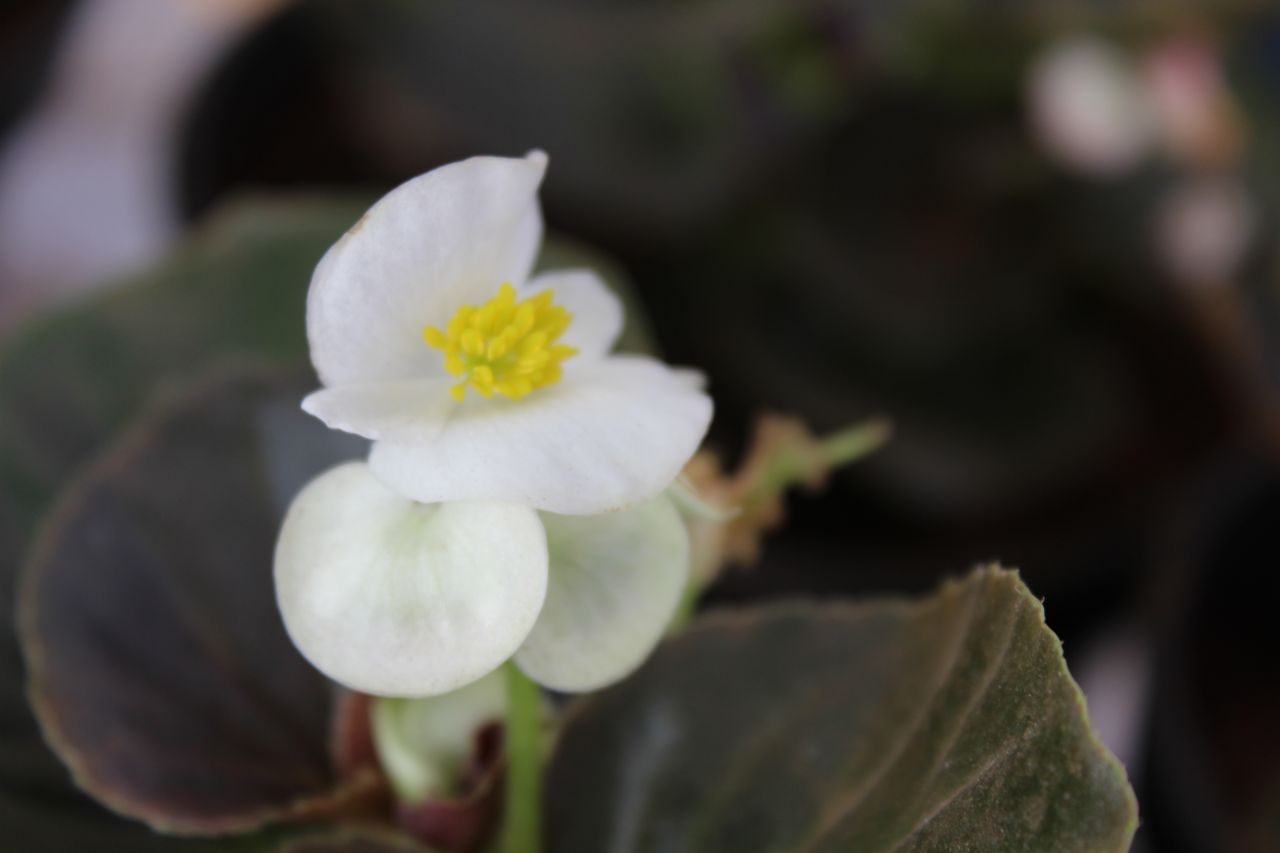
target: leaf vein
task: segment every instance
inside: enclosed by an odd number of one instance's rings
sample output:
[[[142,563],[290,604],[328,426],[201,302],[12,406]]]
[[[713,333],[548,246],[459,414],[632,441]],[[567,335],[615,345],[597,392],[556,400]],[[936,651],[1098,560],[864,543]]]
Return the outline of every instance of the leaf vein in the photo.
[[[924,724],[934,699],[952,676],[959,661],[961,650],[973,627],[980,591],[972,591],[967,599],[968,606],[950,645],[951,653],[946,665],[939,669],[929,692],[929,696],[887,755],[885,760],[840,802],[826,814],[817,827],[795,849],[796,853],[809,851],[834,828],[857,811],[875,785],[895,767]]]
[[[1002,764],[1038,735],[1040,731],[1050,718],[1045,714],[1018,739],[1008,742],[1005,748],[994,756],[976,772],[953,790],[948,796],[933,809],[922,817],[899,841],[884,852],[893,853],[914,836],[918,834],[925,826],[955,803],[958,798],[983,780],[997,767]]]

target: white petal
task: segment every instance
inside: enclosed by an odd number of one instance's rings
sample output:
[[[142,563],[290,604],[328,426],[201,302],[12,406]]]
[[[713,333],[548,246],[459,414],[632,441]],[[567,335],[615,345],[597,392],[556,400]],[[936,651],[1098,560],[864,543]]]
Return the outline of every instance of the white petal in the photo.
[[[425,325],[443,326],[461,304],[481,302],[493,296],[504,281],[519,286],[528,276],[541,240],[541,217],[536,196],[545,168],[546,156],[538,152],[521,159],[479,157],[444,166],[401,185],[379,201],[324,255],[313,276],[307,300],[307,328],[312,360],[324,384],[334,386],[444,374],[440,353],[426,346],[421,335]]]
[[[566,368],[573,368],[585,361],[606,355],[612,348],[623,328],[624,310],[621,301],[594,271],[583,269],[550,271],[539,275],[530,281],[520,296],[525,298],[547,289],[553,290],[555,303],[564,307],[573,315],[573,319],[559,342],[576,348],[581,352],[565,363]]]
[[[417,696],[442,694],[474,681],[503,663],[528,634],[542,606],[546,587],[547,557],[544,531],[535,511],[516,505],[482,502],[419,506],[381,486],[363,463],[349,463],[322,474],[301,492],[285,517],[275,555],[276,596],[289,634],[301,652],[325,675],[355,690],[383,696]]]
[[[484,725],[502,721],[506,705],[506,677],[500,669],[460,689],[442,695],[415,699],[379,698],[374,701],[371,714],[372,734],[381,767],[387,775],[401,803],[418,804],[433,796],[445,797],[453,794],[463,776],[475,745],[474,736]]]
[[[376,442],[369,461],[374,473],[393,489],[418,501],[503,500],[563,514],[596,514],[621,509],[657,495],[672,482],[700,444],[712,416],[712,400],[690,382],[687,373],[672,370],[648,357],[611,357],[589,365],[554,386],[540,390],[519,401],[493,399],[459,407],[429,443]]]
[[[623,512],[596,516],[566,516],[543,514],[550,557],[550,578],[545,604],[536,625],[516,654],[515,661],[530,678],[550,688],[563,691],[583,691],[597,689],[625,677],[647,657],[663,635],[683,595],[688,575],[689,545],[687,530],[669,497],[663,496]]]
[[[325,388],[308,395],[303,401],[302,408],[329,427],[376,440],[381,439],[412,442],[430,440],[439,432],[449,412],[458,405],[449,395],[449,389],[457,380],[443,379],[400,380]]]

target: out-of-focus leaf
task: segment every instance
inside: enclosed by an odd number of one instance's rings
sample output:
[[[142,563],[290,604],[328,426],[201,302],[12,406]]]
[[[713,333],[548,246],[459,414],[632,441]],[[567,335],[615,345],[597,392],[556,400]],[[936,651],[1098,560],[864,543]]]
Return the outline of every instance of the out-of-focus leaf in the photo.
[[[393,118],[398,132],[366,143],[394,162],[429,157],[448,159],[463,151],[521,152],[517,146],[545,148],[551,156],[550,191],[590,217],[596,228],[631,232],[632,239],[680,235],[728,209],[771,162],[814,135],[815,130],[848,115],[863,68],[859,54],[862,16],[844,13],[828,2],[779,3],[772,0],[716,0],[691,6],[683,3],[543,4],[504,2],[487,5],[322,0],[300,6],[295,12],[307,35],[360,68],[375,68],[384,91],[360,105],[374,127]],[[484,74],[475,73],[476,56],[483,57]]]
[[[1274,736],[1276,718],[1280,718],[1280,652],[1272,625],[1274,605],[1280,598],[1280,577],[1275,570],[1280,553],[1274,522],[1280,510],[1280,469],[1272,455],[1255,451],[1223,457],[1204,477],[1200,488],[1188,495],[1178,523],[1163,531],[1158,550],[1171,558],[1159,565],[1169,618],[1163,621],[1149,697],[1148,744],[1142,754],[1143,796],[1150,801],[1142,836],[1149,850],[1230,850],[1239,853],[1270,853],[1280,849],[1280,744]]]
[[[314,835],[289,841],[277,849],[277,853],[430,853],[429,848],[398,834],[365,830],[343,830],[327,835]]]
[[[60,501],[37,541],[21,587],[20,634],[29,669],[31,699],[47,739],[84,789],[100,801],[159,830],[192,833],[240,832],[274,821],[326,816],[364,806],[379,795],[380,779],[371,769],[341,783],[328,751],[334,690],[301,656],[288,639],[275,604],[271,567],[279,516],[261,451],[260,416],[264,403],[282,392],[281,382],[219,379],[154,408],[93,464]]]
[[[305,357],[303,303],[312,268],[328,246],[359,216],[365,202],[311,199],[306,201],[241,204],[216,217],[175,257],[153,271],[74,308],[39,319],[9,339],[0,355],[0,579],[0,627],[9,628],[11,576],[39,517],[60,485],[135,413],[158,384],[183,380],[216,355],[246,356],[299,365]],[[0,656],[0,673],[7,684],[16,678],[16,655],[7,644]],[[13,730],[8,707],[0,717],[0,729]],[[0,761],[0,785],[7,777]]]
[[[59,801],[44,797],[38,800],[16,796],[7,791],[0,791],[0,825],[4,833],[4,849],[26,853],[67,853],[71,851],[91,851],[97,853],[251,853],[254,849],[248,840],[239,838],[199,839],[160,835],[143,825],[123,820],[80,798],[73,801],[69,796]]]
[[[988,567],[916,604],[898,602],[826,606],[794,605],[708,617],[666,645],[634,678],[584,703],[562,736],[549,778],[549,830],[552,851],[765,850],[814,851],[1000,850],[1125,851],[1136,827],[1136,805],[1122,768],[1091,735],[1081,695],[1066,670],[1058,639],[1045,626],[1042,608],[1014,573]]]
[[[220,352],[299,365],[305,357],[302,306],[311,269],[329,244],[358,216],[366,201],[315,198],[293,202],[257,202],[234,205],[212,219],[180,253],[157,269],[67,310],[38,319],[5,341],[0,357],[0,809],[5,812],[6,841],[25,851],[104,850],[148,850],[162,845],[144,829],[113,820],[70,788],[66,773],[40,739],[25,699],[21,662],[11,621],[16,570],[38,520],[62,482],[85,463],[133,415],[159,384],[182,381]],[[75,836],[49,832],[55,826],[70,832],[80,826],[96,843],[76,844]],[[179,842],[164,839],[166,850]]]
[[[1078,0],[866,3],[859,0],[735,0],[523,3],[506,0],[484,4],[407,3],[402,0],[312,0],[293,9],[230,63],[221,81],[196,113],[194,154],[204,156],[195,186],[197,199],[214,191],[208,180],[289,170],[294,179],[324,169],[360,169],[348,152],[353,147],[368,161],[420,168],[476,151],[515,154],[537,146],[551,153],[551,193],[590,226],[634,241],[680,239],[683,233],[698,232],[792,169],[789,162],[822,156],[821,137],[857,113],[867,92],[879,85],[909,83],[941,90],[966,103],[1006,99],[1020,92],[1022,64],[1032,51],[1056,33],[1097,27],[1130,32],[1176,14],[1165,7],[1193,10],[1205,21],[1240,13],[1249,0],[1165,0],[1156,13],[1149,2]],[[299,164],[280,165],[280,98],[249,92],[270,70],[293,80],[295,89],[310,84],[347,109],[293,116],[294,123],[325,126],[320,152]]]

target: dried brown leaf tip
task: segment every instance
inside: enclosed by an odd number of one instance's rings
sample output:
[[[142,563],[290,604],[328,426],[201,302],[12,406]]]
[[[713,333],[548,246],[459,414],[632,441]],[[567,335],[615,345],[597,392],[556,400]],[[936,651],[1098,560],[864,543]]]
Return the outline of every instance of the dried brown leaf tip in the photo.
[[[728,565],[752,565],[758,558],[763,535],[779,526],[785,517],[784,494],[795,485],[811,490],[821,489],[832,470],[861,458],[882,446],[891,435],[890,421],[879,416],[821,438],[815,436],[805,423],[798,418],[768,413],[758,419],[751,442],[739,468],[729,474],[719,456],[713,450],[703,450],[683,469],[687,500],[696,505],[690,514],[694,583],[703,587]]]

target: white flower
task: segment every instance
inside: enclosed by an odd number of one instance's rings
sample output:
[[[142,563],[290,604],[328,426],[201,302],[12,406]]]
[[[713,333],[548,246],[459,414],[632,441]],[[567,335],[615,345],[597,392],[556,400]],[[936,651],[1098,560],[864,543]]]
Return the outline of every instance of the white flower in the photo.
[[[1240,184],[1227,178],[1212,177],[1191,180],[1176,188],[1163,200],[1156,222],[1157,250],[1168,271],[1181,284],[1191,287],[1214,287],[1229,284],[1245,257],[1255,230],[1256,214],[1252,201]]]
[[[323,673],[348,687],[375,695],[409,697],[443,694],[475,681],[512,657],[528,676],[549,687],[569,691],[591,690],[622,678],[642,662],[662,636],[683,594],[689,570],[689,535],[672,501],[664,494],[623,511],[597,516],[571,516],[542,513],[516,503],[469,501],[425,505],[401,496],[381,483],[364,463],[352,462],[323,473],[302,490],[287,513],[277,545],[275,567],[276,596],[288,631],[298,649]]]
[[[531,678],[558,690],[591,690],[627,675],[659,641],[684,592],[689,568],[689,536],[671,500],[663,494],[701,442],[712,413],[700,377],[647,358],[608,355],[622,327],[621,303],[592,272],[579,270],[528,277],[542,235],[537,195],[547,158],[536,152],[523,159],[476,158],[435,170],[389,193],[327,253],[314,274],[306,313],[312,358],[325,388],[308,397],[303,407],[332,426],[374,440],[369,463],[349,463],[323,474],[301,491],[286,516],[275,554],[277,600],[292,640],[318,669],[347,686],[375,695],[409,697],[445,694],[478,680],[511,657]]]
[[[480,157],[445,166],[405,183],[384,197],[327,253],[315,271],[308,297],[307,324],[312,360],[325,387],[307,398],[303,407],[331,426],[374,440],[369,462],[375,475],[398,493],[423,503],[465,500],[504,501],[569,515],[612,511],[654,497],[669,485],[700,444],[713,411],[699,377],[644,357],[608,355],[622,327],[622,305],[594,273],[584,270],[550,272],[528,279],[543,233],[537,195],[547,157],[537,151],[522,159]]]
[[[1085,174],[1103,177],[1118,175],[1136,166],[1151,147],[1155,136],[1155,125],[1150,103],[1134,66],[1123,53],[1108,43],[1092,37],[1077,37],[1054,44],[1033,63],[1028,83],[1029,106],[1034,128],[1047,152],[1063,165]]]

